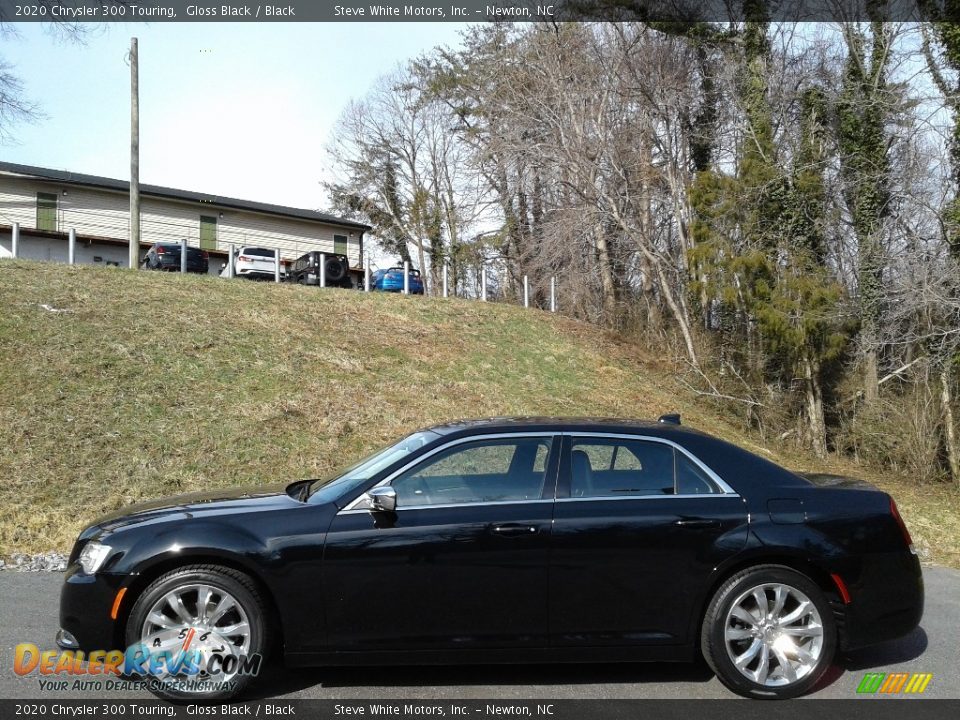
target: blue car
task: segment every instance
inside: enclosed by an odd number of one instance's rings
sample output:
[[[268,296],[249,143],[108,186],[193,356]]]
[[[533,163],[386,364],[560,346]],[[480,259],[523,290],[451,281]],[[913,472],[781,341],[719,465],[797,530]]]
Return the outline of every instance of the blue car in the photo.
[[[394,267],[375,271],[371,276],[371,290],[391,292],[402,292],[404,287],[404,271],[402,267]],[[420,271],[415,269],[409,269],[409,290],[410,294],[424,295],[424,287]]]

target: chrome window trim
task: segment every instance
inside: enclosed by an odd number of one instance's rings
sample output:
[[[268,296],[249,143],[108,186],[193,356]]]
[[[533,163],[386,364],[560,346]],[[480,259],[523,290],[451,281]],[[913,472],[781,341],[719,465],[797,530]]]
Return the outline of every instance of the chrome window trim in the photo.
[[[721,491],[720,493],[672,495],[642,495],[618,497],[602,496],[595,498],[558,498],[558,500],[587,500],[667,498],[734,496],[740,497],[738,493],[724,481],[707,465],[681,445],[666,438],[642,435],[621,433],[597,432],[593,431],[575,432],[566,431],[560,434],[574,439],[595,437],[597,438],[635,440],[639,441],[660,443],[673,447],[703,471],[717,486]]]
[[[403,507],[397,507],[395,512],[411,510],[448,509],[452,508],[467,507],[479,507],[530,504],[554,503],[555,499],[536,499],[531,500],[491,501],[472,503],[427,504],[421,505],[411,505]],[[370,508],[353,508],[349,506],[337,514],[347,514],[366,513],[370,512]]]
[[[666,495],[630,495],[557,498],[555,502],[559,503],[582,502],[611,501],[617,502],[627,500],[634,500],[638,501],[649,500],[687,499],[722,498],[740,498],[739,494],[722,492],[720,493],[690,494]]]
[[[564,434],[560,432],[530,432],[518,431],[501,433],[479,434],[455,439],[441,445],[407,463],[372,487],[380,487],[388,484],[411,468],[428,459],[438,453],[461,444],[486,440],[534,438],[546,437],[551,439]],[[554,498],[548,499],[540,499],[449,504],[424,505],[397,507],[396,512],[403,510],[448,507],[473,507],[497,504],[518,504],[536,502],[554,502]],[[369,508],[356,507],[365,499],[366,491],[337,513],[339,514],[353,513],[358,511],[368,512]]]

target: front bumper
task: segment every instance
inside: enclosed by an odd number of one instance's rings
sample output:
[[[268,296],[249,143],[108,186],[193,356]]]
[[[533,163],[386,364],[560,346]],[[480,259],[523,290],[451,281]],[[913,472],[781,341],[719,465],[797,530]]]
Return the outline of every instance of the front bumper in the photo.
[[[122,647],[123,635],[119,622],[113,620],[110,616],[117,593],[130,577],[126,575],[113,575],[106,572],[87,576],[75,563],[67,570],[60,598],[60,630],[57,635],[57,644],[64,649],[81,650],[88,653],[94,650],[110,650]]]

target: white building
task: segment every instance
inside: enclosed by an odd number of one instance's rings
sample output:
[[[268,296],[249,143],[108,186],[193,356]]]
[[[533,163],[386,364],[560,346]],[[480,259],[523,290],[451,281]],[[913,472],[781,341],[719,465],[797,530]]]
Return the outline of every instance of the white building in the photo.
[[[290,261],[309,251],[346,254],[356,275],[360,275],[364,234],[371,226],[309,210],[260,203],[156,186],[141,184],[141,259],[153,242],[187,242],[210,252],[210,274],[218,274],[231,245],[279,248],[283,260]],[[20,224],[19,258],[67,262],[67,234],[72,228],[77,234],[75,262],[128,266],[129,210],[129,185],[126,181],[17,164],[0,162],[0,256],[10,256],[13,223]]]

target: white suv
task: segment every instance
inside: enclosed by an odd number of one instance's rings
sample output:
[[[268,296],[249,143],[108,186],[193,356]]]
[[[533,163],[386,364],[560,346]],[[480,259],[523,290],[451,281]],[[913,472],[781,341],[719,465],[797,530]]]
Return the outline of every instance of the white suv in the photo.
[[[267,248],[253,247],[241,247],[236,252],[234,263],[234,275],[238,277],[245,277],[255,279],[273,279],[275,275],[275,250]],[[221,277],[228,277],[228,269],[225,265],[221,272]],[[281,278],[286,274],[283,262],[281,262]]]

